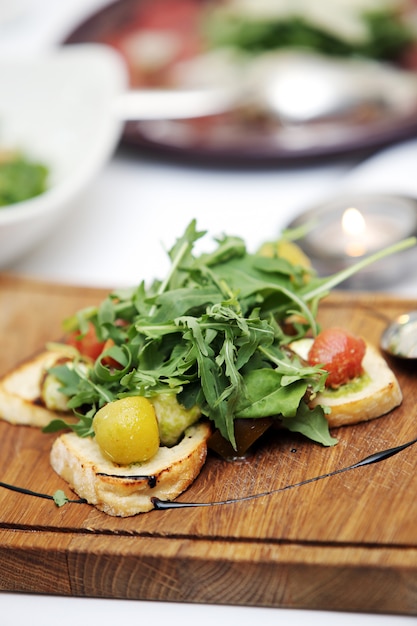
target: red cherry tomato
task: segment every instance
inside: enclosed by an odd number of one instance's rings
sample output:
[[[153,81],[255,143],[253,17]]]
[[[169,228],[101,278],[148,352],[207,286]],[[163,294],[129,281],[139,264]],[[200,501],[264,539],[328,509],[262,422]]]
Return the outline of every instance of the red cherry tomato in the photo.
[[[86,356],[94,360],[100,355],[103,350],[105,343],[98,340],[94,326],[90,321],[88,330],[84,336],[80,331],[75,331],[69,334],[66,339],[66,344],[73,346],[84,356]]]
[[[122,369],[122,365],[116,361],[116,360],[109,356],[104,356],[101,361],[103,365],[117,369]],[[103,348],[103,351],[107,350],[115,345],[115,342],[110,338],[105,341]]]
[[[355,336],[340,328],[330,328],[324,330],[318,334],[313,343],[308,356],[309,365],[321,365],[323,369],[329,372],[326,382],[326,387],[338,387],[343,384],[356,377],[361,375],[362,371],[362,362],[366,349],[366,345],[363,339]]]

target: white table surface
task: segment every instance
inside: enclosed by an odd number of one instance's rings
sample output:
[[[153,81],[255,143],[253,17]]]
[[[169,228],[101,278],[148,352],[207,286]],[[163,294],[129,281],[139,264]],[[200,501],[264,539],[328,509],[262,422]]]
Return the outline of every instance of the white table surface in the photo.
[[[52,236],[8,269],[15,273],[60,282],[114,287],[162,275],[167,263],[165,249],[170,246],[192,218],[196,218],[199,229],[208,230],[210,237],[225,233],[243,236],[251,249],[277,234],[296,214],[313,204],[345,189],[383,190],[417,194],[417,142],[410,142],[381,152],[362,164],[350,158],[301,168],[229,169],[175,163],[120,149],[72,209],[62,220]],[[217,621],[245,626],[257,621],[267,624],[315,624],[341,626],[355,621],[356,626],[388,626],[415,622],[415,618],[315,611],[208,606],[113,600],[84,599],[2,593],[0,597],[1,626],[67,624],[96,622],[103,626],[118,623],[155,620],[159,623],[184,624],[198,623],[202,626]],[[55,46],[67,32],[92,10],[107,3],[107,0],[0,0],[0,53],[34,53]],[[391,292],[417,297],[417,278],[387,288]]]

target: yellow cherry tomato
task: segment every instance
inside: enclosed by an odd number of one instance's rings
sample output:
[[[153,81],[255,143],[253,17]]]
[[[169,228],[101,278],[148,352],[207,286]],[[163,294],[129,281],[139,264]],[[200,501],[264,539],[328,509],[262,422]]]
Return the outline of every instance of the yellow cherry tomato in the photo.
[[[307,269],[311,268],[311,261],[305,254],[297,244],[292,241],[284,239],[282,239],[275,242],[268,242],[262,245],[259,251],[259,255],[271,258],[275,258],[279,257],[285,259],[294,265],[299,265]]]
[[[112,461],[121,465],[128,465],[132,463],[145,462],[155,455],[159,447],[159,433],[158,424],[154,408],[147,398],[137,396],[121,398],[104,406],[95,414],[93,425],[96,440],[103,454]]]

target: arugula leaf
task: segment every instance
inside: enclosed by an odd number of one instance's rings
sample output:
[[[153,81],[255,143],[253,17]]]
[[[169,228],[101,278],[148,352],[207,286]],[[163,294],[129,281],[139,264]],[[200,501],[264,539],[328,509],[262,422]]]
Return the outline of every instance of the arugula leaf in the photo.
[[[236,417],[241,418],[247,418],[277,416],[282,415],[288,417],[293,417],[296,415],[300,402],[303,398],[307,390],[307,383],[302,380],[295,381],[285,386],[282,385],[282,375],[275,369],[258,369],[250,372],[245,378],[246,392],[245,396],[238,405],[236,411]]]
[[[217,303],[221,303],[223,299],[222,295],[217,288],[211,286],[198,288],[190,287],[180,288],[168,291],[158,296],[154,299],[154,303],[157,307],[157,311],[153,317],[153,324],[168,319],[174,319],[192,313],[199,314],[199,312],[203,312],[208,302]]]
[[[167,276],[161,284],[158,290],[159,294],[163,293],[169,285],[171,290],[180,287],[185,277],[182,271],[181,267],[184,266],[184,269],[193,260],[192,251],[194,243],[200,239],[205,233],[204,231],[198,232],[196,229],[196,220],[194,219],[187,227],[185,233],[177,240],[175,244],[169,252],[169,256],[172,264],[171,269]]]
[[[61,507],[65,505],[69,500],[65,494],[63,490],[57,490],[53,495],[53,499],[56,505],[56,506]]]
[[[47,425],[43,427],[42,432],[47,433],[53,433],[61,431],[59,430],[64,430],[71,429],[72,423],[67,421],[68,420],[60,419],[52,419]]]
[[[77,413],[74,414],[78,416],[78,422],[73,422],[62,419],[55,419],[50,421],[42,430],[45,433],[55,433],[64,430],[71,430],[81,437],[90,437],[94,436],[93,423],[93,414],[90,412],[85,415]]]
[[[295,418],[287,418],[281,417],[281,421],[284,427],[291,431],[300,433],[312,440],[325,446],[333,446],[337,444],[338,440],[330,435],[328,427],[328,423],[325,417],[323,407],[317,406],[311,409],[303,402],[299,405]]]

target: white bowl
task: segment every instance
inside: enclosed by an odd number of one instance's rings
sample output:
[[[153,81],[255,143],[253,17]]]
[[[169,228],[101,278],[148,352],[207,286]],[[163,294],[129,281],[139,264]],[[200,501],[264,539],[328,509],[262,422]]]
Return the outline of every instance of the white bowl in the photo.
[[[0,63],[0,149],[15,148],[30,158],[42,161],[49,169],[48,189],[42,194],[29,200],[0,208],[0,267],[4,268],[37,244],[57,226],[60,217],[71,208],[113,153],[121,135],[122,123],[114,113],[114,102],[126,88],[128,83],[124,64],[116,52],[105,46],[93,44],[82,44],[63,47],[32,58],[1,58]]]

